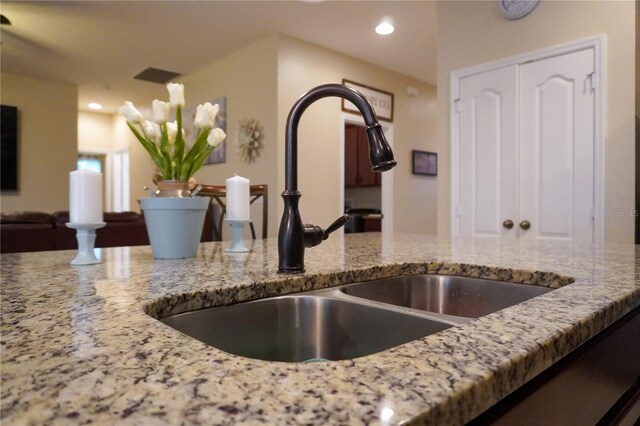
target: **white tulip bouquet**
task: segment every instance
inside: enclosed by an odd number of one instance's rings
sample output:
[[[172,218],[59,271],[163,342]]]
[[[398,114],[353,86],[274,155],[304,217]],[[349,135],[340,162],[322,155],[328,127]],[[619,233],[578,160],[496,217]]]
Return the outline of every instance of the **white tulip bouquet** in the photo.
[[[128,101],[118,110],[125,118],[130,129],[151,157],[157,167],[162,180],[176,180],[187,181],[202,167],[209,154],[225,139],[226,135],[222,129],[213,127],[219,107],[208,102],[197,106],[194,127],[197,131],[195,141],[187,151],[182,124],[182,108],[185,104],[184,89],[183,84],[169,83],[167,87],[169,94],[169,102],[164,102],[156,99],[152,103],[152,120],[145,120],[143,116],[136,108],[132,102]],[[169,122],[171,107],[176,109],[176,121]]]

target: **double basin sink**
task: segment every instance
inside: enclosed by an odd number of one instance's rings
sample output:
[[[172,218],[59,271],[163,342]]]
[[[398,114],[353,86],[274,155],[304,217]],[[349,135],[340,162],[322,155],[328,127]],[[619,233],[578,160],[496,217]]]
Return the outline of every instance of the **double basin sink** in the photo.
[[[350,359],[376,353],[441,331],[522,302],[552,290],[546,287],[456,276],[434,275],[405,275],[325,289],[188,312],[160,319],[164,323],[185,334],[226,352],[250,358],[271,361],[305,362]]]

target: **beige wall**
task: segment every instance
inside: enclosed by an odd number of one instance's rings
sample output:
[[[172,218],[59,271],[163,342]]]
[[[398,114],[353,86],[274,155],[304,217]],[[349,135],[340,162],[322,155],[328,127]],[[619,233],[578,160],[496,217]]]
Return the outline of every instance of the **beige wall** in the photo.
[[[112,150],[114,142],[113,129],[113,115],[94,112],[84,111],[78,111],[78,151],[85,152],[104,152]]]
[[[436,90],[434,86],[369,64],[321,47],[285,36],[279,36],[278,61],[278,116],[279,168],[278,183],[280,193],[284,188],[284,136],[286,121],[290,108],[303,93],[318,85],[328,83],[341,83],[344,78],[394,93],[394,119],[393,126],[394,152],[398,165],[392,172],[394,176],[394,232],[413,232],[436,233],[436,178],[417,177],[411,174],[411,149],[436,151]],[[304,222],[326,226],[334,220],[342,209],[339,199],[339,184],[341,172],[340,154],[341,102],[339,98],[326,98],[315,103],[305,112],[299,126],[298,185],[302,195],[300,209]],[[419,89],[419,96],[412,97],[405,94],[408,84]]]
[[[1,73],[1,104],[18,106],[19,189],[17,193],[1,193],[1,211],[6,212],[24,210],[51,212],[58,210],[68,210],[69,172],[76,168],[77,148],[77,87],[73,84],[45,80]]]
[[[449,74],[454,70],[601,34],[607,35],[607,116],[605,209],[631,212],[634,208],[634,62],[635,49],[634,1],[541,2],[528,17],[515,21],[506,21],[498,13],[495,2],[438,2],[438,85],[441,89],[438,94],[438,144],[440,171],[438,186],[438,234],[449,235],[450,229],[449,106]],[[631,215],[607,217],[605,223],[606,240],[613,242],[633,242],[634,219]]]

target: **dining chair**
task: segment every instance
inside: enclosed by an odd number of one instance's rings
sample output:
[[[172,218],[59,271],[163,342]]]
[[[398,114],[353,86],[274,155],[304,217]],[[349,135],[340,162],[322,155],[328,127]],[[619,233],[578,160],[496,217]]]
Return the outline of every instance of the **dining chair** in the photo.
[[[197,195],[211,197],[212,202],[208,212],[212,217],[212,223],[213,241],[222,241],[222,229],[224,217],[226,213],[226,186],[222,185],[212,185],[198,184],[201,188]],[[250,205],[262,197],[263,208],[262,217],[262,232],[261,234],[263,239],[267,239],[268,211],[268,185],[263,184],[257,185],[250,185]],[[249,223],[252,239],[256,239],[256,235],[253,221]],[[220,213],[216,216],[212,208],[214,199],[220,209]]]

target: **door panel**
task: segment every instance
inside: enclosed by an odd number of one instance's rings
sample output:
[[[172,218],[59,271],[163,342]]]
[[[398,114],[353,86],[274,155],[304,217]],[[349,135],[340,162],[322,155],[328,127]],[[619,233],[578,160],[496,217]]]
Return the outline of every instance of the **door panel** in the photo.
[[[514,160],[517,156],[517,109],[516,94],[513,89],[517,83],[517,65],[468,77],[460,80],[460,220],[460,234],[468,236],[516,236],[515,230],[503,227],[501,223],[508,219],[515,221],[517,204],[517,164]]]
[[[495,165],[500,163],[500,129],[501,125],[500,114],[500,94],[490,90],[486,90],[478,95],[472,102],[472,112],[474,131],[476,138],[472,151],[474,155],[472,168],[479,172],[476,176],[473,194],[475,207],[473,228],[478,235],[494,235],[502,233],[497,219],[501,214],[500,168]]]
[[[539,119],[536,130],[539,134],[538,143],[539,148],[536,156],[539,160],[537,165],[538,211],[537,219],[539,235],[550,237],[572,238],[573,234],[572,226],[574,185],[572,173],[573,165],[573,146],[568,142],[573,140],[573,126],[564,125],[573,122],[573,82],[560,77],[552,77],[540,86],[537,90],[535,102]],[[523,218],[527,214],[523,212]]]
[[[590,76],[594,69],[594,54],[592,48],[527,64],[520,66],[520,192],[519,221],[527,220],[532,224],[528,230],[519,230],[523,238],[550,239],[593,241],[593,223],[592,219],[593,195],[594,109],[594,99],[590,84]]]

